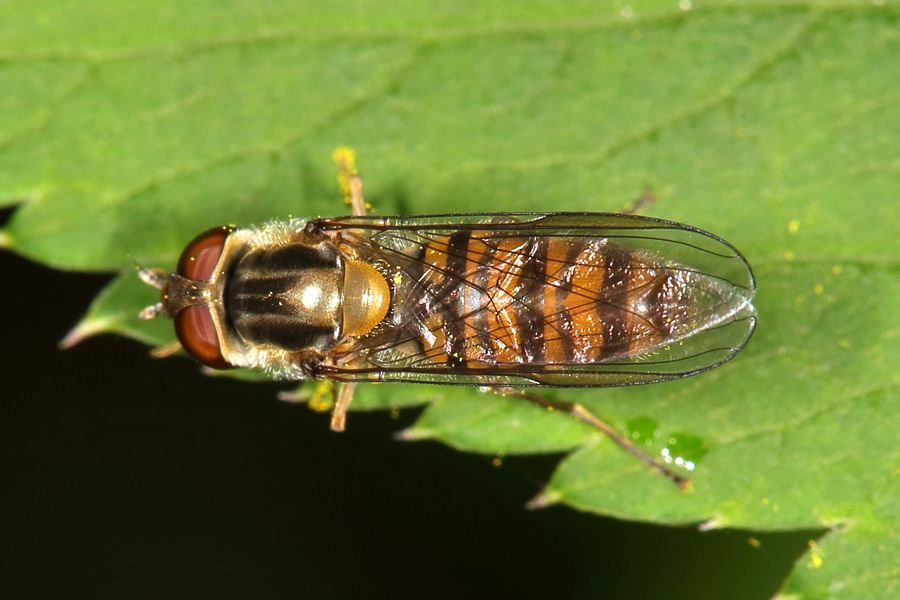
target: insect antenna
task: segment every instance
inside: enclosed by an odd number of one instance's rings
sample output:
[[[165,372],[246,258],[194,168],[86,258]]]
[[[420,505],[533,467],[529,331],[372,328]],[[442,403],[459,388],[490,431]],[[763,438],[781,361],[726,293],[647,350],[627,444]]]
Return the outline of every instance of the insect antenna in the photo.
[[[165,287],[166,275],[165,271],[158,269],[150,269],[141,266],[133,256],[129,254],[129,258],[133,261],[137,270],[138,276],[142,282],[162,291]],[[141,310],[137,317],[141,320],[150,320],[154,318],[164,311],[163,303],[160,301]]]
[[[157,269],[149,269],[138,266],[138,276],[144,283],[162,291],[165,283],[165,272]]]

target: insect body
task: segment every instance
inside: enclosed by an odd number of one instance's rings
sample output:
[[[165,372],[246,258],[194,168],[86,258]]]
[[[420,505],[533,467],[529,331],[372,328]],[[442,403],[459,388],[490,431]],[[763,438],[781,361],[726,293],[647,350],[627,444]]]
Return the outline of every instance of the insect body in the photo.
[[[209,367],[258,367],[286,379],[327,379],[343,383],[331,426],[340,430],[356,382],[389,381],[476,385],[507,389],[537,386],[614,386],[664,381],[694,374],[726,362],[742,348],[752,333],[757,318],[751,302],[756,286],[749,264],[735,248],[709,233],[677,223],[628,215],[597,213],[550,213],[546,214],[484,214],[393,217],[361,216],[272,222],[258,229],[217,228],[203,233],[187,246],[174,273],[143,270],[142,279],[162,289],[162,301],[141,313],[146,319],[164,311],[174,319],[178,339],[187,352]],[[518,394],[547,405],[526,392]]]
[[[326,378],[341,381],[401,381],[502,386],[612,386],[668,380],[700,372],[732,357],[747,342],[755,324],[753,276],[745,260],[732,246],[706,232],[670,222],[626,215],[558,213],[376,217],[275,221],[260,229],[216,228],[201,235],[185,248],[177,272],[164,276],[162,303],[151,312],[165,311],[175,319],[178,338],[189,353],[207,366],[262,368],[289,379]]]

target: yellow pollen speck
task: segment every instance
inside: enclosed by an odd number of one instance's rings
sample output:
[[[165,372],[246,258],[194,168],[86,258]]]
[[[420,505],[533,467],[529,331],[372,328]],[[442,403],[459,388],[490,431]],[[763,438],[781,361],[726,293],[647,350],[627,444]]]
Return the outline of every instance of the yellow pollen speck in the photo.
[[[495,457],[492,461],[492,465],[496,467],[498,467],[502,466],[503,462],[502,458],[498,457]]]
[[[762,501],[763,504],[768,504],[770,502],[769,498],[765,497],[767,498],[763,498]]]
[[[332,153],[332,158],[338,166],[338,174],[337,179],[341,193],[344,198],[344,202],[348,205],[352,204],[350,186],[350,179],[352,175],[356,174],[355,165],[355,161],[356,155],[355,151],[348,147],[339,147]]]
[[[789,261],[792,261],[794,258],[794,252],[790,251],[785,251],[784,254],[784,258]]]
[[[835,275],[839,275],[842,271],[842,267],[839,265],[834,265],[832,268],[832,273]]]
[[[816,543],[814,540],[810,540],[808,543],[810,550],[810,560],[808,564],[809,568],[820,568],[823,562],[824,554],[820,547]]]
[[[348,147],[339,147],[333,152],[332,157],[333,161],[337,163],[344,163],[350,168],[354,167],[356,154],[354,150]]]
[[[817,294],[822,294],[824,291],[824,286],[821,284],[816,284],[814,287],[814,293]]]
[[[796,234],[799,228],[799,221],[795,220],[791,220],[789,224],[788,229],[789,233],[794,234]]]
[[[838,345],[843,348],[849,348],[851,344],[849,340],[846,339],[842,339],[838,341]]]
[[[331,409],[333,402],[333,387],[330,381],[325,380],[318,383],[315,390],[309,400],[308,404],[309,408],[316,412],[326,412]]]
[[[748,544],[755,548],[757,548],[761,547],[761,543],[758,539],[751,537],[749,538],[748,539]]]

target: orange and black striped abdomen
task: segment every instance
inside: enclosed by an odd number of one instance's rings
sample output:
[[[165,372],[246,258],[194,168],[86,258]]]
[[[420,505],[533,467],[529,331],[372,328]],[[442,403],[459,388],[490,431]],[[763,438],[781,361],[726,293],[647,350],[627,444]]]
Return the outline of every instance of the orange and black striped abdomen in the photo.
[[[652,350],[669,340],[678,294],[678,274],[643,255],[602,238],[585,238],[572,235],[540,236],[502,235],[477,229],[435,239],[424,247],[421,259],[424,264],[418,302],[419,339],[426,357],[431,361],[475,368],[499,365],[581,365],[610,361]]]

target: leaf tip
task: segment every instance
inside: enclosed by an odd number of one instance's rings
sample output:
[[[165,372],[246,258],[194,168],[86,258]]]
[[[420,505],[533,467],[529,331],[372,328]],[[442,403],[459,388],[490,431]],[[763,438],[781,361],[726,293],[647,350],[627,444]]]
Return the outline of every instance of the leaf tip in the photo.
[[[73,347],[88,338],[109,331],[113,323],[111,319],[106,318],[100,319],[87,318],[78,323],[73,329],[69,331],[63,339],[58,344],[59,348],[65,350]]]
[[[549,491],[545,489],[534,497],[526,504],[526,508],[530,510],[535,510],[545,508],[557,503],[562,499],[562,495],[558,492],[554,491]]]
[[[418,428],[408,428],[397,432],[393,434],[393,439],[397,441],[420,441],[430,439],[434,437],[434,433],[426,429]]]
[[[278,392],[276,396],[279,401],[291,404],[301,404],[306,402],[311,398],[301,386],[291,390],[283,390]]]
[[[710,519],[702,523],[698,527],[698,531],[710,531],[720,529],[725,526],[724,522],[719,517],[715,517],[717,518]]]

